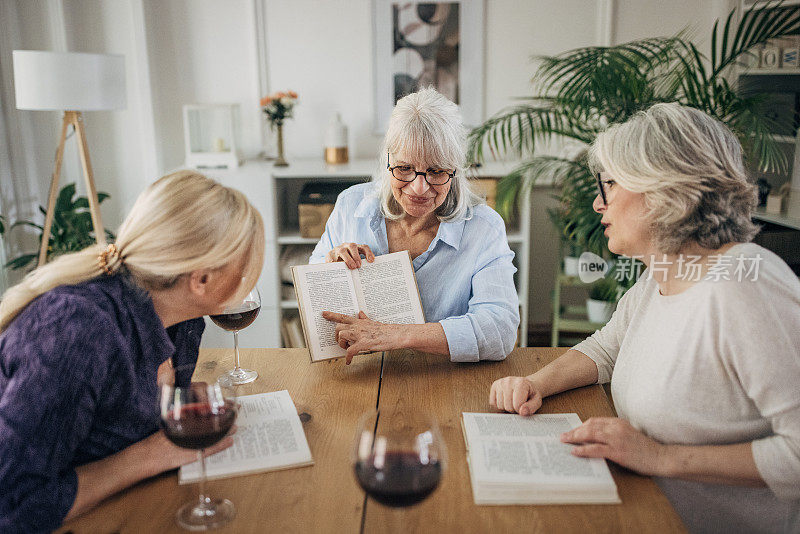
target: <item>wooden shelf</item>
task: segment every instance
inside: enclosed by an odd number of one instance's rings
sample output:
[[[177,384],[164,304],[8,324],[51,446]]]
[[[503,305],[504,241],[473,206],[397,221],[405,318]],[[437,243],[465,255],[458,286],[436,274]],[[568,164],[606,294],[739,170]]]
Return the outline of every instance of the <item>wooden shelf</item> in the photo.
[[[559,331],[582,332],[591,333],[602,328],[606,324],[602,323],[594,323],[587,320],[569,319],[560,319],[559,324]]]
[[[794,76],[800,75],[800,69],[777,68],[773,69],[763,68],[752,68],[747,70],[740,73],[740,75],[744,76],[748,76],[781,75],[779,76],[796,75]]]
[[[300,236],[298,232],[294,234],[282,234],[277,237],[277,243],[281,245],[291,245],[295,244],[300,245],[315,245],[319,242],[319,238],[308,238]]]

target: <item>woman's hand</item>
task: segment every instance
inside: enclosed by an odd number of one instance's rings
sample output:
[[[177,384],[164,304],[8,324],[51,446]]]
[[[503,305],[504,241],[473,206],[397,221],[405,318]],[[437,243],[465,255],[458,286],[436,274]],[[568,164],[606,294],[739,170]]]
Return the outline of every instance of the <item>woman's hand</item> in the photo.
[[[396,325],[377,322],[369,319],[364,312],[359,312],[358,318],[332,312],[323,311],[323,318],[336,323],[336,340],[342,348],[347,349],[346,364],[350,364],[352,357],[362,351],[381,351],[402,348],[401,330]]]
[[[510,376],[494,381],[490,390],[489,403],[492,407],[509,412],[515,412],[525,416],[529,415],[537,411],[542,406],[542,396],[532,381],[525,377],[514,376]]]
[[[138,445],[148,452],[147,456],[154,462],[153,471],[147,476],[152,476],[159,473],[177,468],[183,465],[191,463],[198,459],[197,451],[180,447],[170,442],[162,430],[140,441]],[[228,448],[233,445],[233,435],[237,429],[235,424],[226,436],[215,445],[204,450],[204,456],[208,456]]]
[[[655,441],[633,427],[628,421],[618,418],[599,417],[589,419],[581,426],[563,434],[560,438],[562,442],[577,445],[571,452],[577,456],[591,458],[604,458],[644,475],[657,476],[667,476],[667,461],[668,447]]]
[[[174,380],[175,376],[174,369],[172,363],[172,359],[168,358],[158,367],[157,372],[157,384],[160,389],[164,384],[170,385],[174,385]]]
[[[89,510],[107,497],[144,479],[198,460],[197,451],[178,447],[169,441],[162,430],[157,432],[114,454],[101,459],[75,468],[78,479],[78,489],[74,502],[65,519],[69,520]],[[233,444],[232,434],[237,430],[233,425],[228,435],[212,447],[204,450],[204,455],[207,456],[228,448]]]
[[[355,269],[361,267],[361,253],[365,256],[367,262],[371,263],[375,260],[375,256],[368,245],[352,243],[344,243],[335,247],[326,254],[325,259],[326,263],[343,261],[349,269]]]

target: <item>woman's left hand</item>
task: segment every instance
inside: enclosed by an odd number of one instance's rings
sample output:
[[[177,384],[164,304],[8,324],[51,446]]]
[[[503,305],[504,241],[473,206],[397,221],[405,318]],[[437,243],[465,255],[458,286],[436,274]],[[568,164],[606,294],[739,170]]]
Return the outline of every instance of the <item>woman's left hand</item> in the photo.
[[[346,364],[350,364],[352,357],[362,351],[382,351],[400,348],[399,331],[396,325],[388,324],[370,320],[364,312],[359,312],[357,317],[326,311],[322,313],[324,319],[337,323],[336,330],[336,340],[342,348],[347,349]]]
[[[561,435],[561,441],[576,445],[572,452],[575,456],[594,458],[604,458],[644,475],[659,476],[665,473],[666,465],[667,446],[659,443],[634,428],[628,421],[618,418],[589,418],[583,425]]]

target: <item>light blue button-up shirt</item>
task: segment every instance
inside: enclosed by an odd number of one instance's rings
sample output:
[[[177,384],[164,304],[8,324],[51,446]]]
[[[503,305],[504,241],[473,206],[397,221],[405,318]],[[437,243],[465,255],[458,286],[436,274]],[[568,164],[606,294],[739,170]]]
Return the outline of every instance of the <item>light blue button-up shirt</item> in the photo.
[[[486,205],[474,206],[471,218],[454,222],[441,223],[436,236],[426,251],[412,260],[426,321],[440,323],[444,330],[452,361],[463,362],[504,359],[514,347],[520,320],[518,298],[513,280],[516,269],[512,263],[514,255],[507,244],[504,222],[498,214]],[[310,263],[321,263],[332,248],[346,242],[368,245],[376,256],[389,253],[386,223],[381,211],[375,182],[352,186],[340,194],[321,238],[310,258]]]

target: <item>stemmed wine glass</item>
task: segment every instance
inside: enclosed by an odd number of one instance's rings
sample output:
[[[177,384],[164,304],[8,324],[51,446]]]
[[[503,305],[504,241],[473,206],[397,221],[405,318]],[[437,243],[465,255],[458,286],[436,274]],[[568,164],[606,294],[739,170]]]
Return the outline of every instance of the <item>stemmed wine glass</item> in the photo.
[[[353,445],[352,458],[356,479],[365,492],[378,502],[391,507],[405,507],[419,503],[431,494],[437,487],[445,469],[446,457],[445,447],[434,418],[423,414],[398,412],[387,414],[374,410],[363,415],[359,422]]]
[[[176,521],[180,526],[189,530],[206,530],[219,527],[232,520],[236,512],[233,504],[227,499],[212,499],[205,494],[206,468],[203,450],[217,443],[224,438],[231,428],[237,416],[237,404],[233,387],[217,383],[209,384],[202,382],[196,382],[183,386],[177,386],[170,384],[162,384],[160,392],[160,420],[165,435],[171,442],[180,447],[197,450],[198,457],[201,467],[199,485],[199,499],[185,504],[176,512]]]
[[[258,315],[261,305],[261,298],[258,289],[254,287],[240,304],[225,309],[221,314],[208,316],[214,323],[225,330],[233,332],[235,353],[235,368],[224,373],[220,378],[221,381],[235,385],[245,384],[254,381],[258,376],[258,371],[240,368],[240,359],[238,339],[238,332],[253,323]]]

